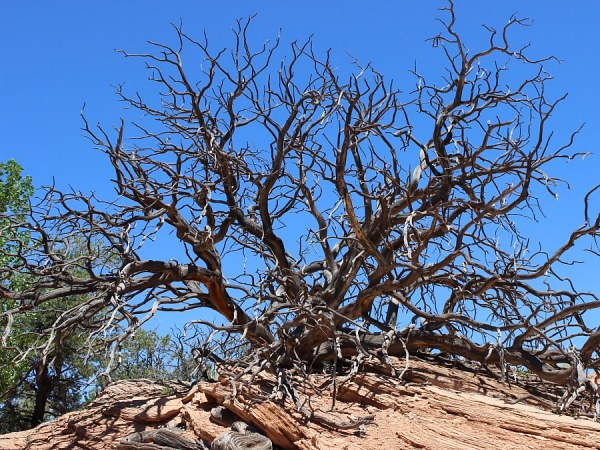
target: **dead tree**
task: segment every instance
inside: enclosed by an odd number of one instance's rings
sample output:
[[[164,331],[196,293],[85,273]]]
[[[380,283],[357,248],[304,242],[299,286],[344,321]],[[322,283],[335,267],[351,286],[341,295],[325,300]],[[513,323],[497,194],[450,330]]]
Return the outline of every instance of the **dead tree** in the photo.
[[[0,270],[3,281],[19,273],[31,280],[26,289],[13,292],[5,282],[0,286],[2,330],[6,339],[16,318],[65,296],[84,295],[86,301],[65,310],[50,330],[44,330],[36,344],[39,350],[84,324],[96,339],[118,352],[119,343],[158,311],[199,311],[187,330],[199,325],[219,333],[236,333],[249,343],[235,363],[246,368],[288,374],[322,369],[357,370],[367,360],[386,362],[389,355],[403,355],[430,349],[491,366],[521,365],[546,380],[565,385],[573,378],[577,365],[599,368],[600,327],[588,325],[590,313],[599,311],[600,299],[592,292],[580,292],[560,274],[570,250],[581,242],[594,244],[600,220],[589,216],[587,195],[582,203],[582,223],[558,249],[538,248],[524,235],[523,222],[540,218],[541,200],[563,182],[546,171],[554,161],[578,157],[571,149],[575,133],[562,141],[552,135],[550,117],[562,99],[550,100],[543,89],[549,77],[542,65],[553,58],[535,60],[508,42],[511,29],[529,23],[513,17],[499,31],[488,27],[489,39],[480,51],[469,51],[456,29],[452,2],[444,11],[443,32],[431,41],[447,60],[447,69],[434,84],[415,71],[415,90],[405,95],[371,66],[355,65],[351,75],[335,68],[328,53],[319,56],[311,41],[292,43],[283,58],[279,39],[253,50],[248,30],[251,21],[237,23],[234,48],[214,52],[205,37],[198,41],[176,27],[176,45],[152,43],[153,53],[124,55],[144,61],[158,90],[154,99],[117,91],[121,99],[143,115],[143,121],[129,124],[123,119],[113,131],[84,124],[93,145],[105,153],[114,169],[115,199],[108,201],[80,193],[48,188],[25,222],[12,221],[9,226],[32,237],[4,248],[15,263]],[[149,259],[155,241],[170,242],[173,260]],[[87,243],[87,253],[69,258],[69,245],[74,239]],[[207,319],[201,310],[210,309],[224,319],[224,325]],[[184,46],[196,60],[184,62]]]

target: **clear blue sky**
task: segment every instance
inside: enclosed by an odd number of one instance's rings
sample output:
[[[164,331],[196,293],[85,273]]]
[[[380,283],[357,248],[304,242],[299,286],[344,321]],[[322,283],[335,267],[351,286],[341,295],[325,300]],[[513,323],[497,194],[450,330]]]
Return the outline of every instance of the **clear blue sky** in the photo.
[[[420,70],[433,80],[442,58],[425,40],[441,30],[435,19],[441,14],[436,10],[445,3],[437,0],[407,1],[192,1],[118,0],[59,1],[0,0],[0,160],[15,158],[33,178],[36,185],[50,184],[54,178],[58,186],[110,194],[109,178],[111,174],[106,160],[82,137],[80,111],[85,101],[88,120],[101,122],[107,127],[117,122],[122,111],[111,84],[125,83],[132,91],[147,76],[139,61],[125,60],[114,49],[142,52],[149,49],[145,41],[173,42],[174,35],[169,24],[182,20],[186,31],[192,35],[206,31],[215,49],[231,43],[231,28],[236,18],[258,13],[254,27],[257,43],[276,35],[281,27],[285,43],[314,34],[317,49],[334,49],[334,59],[340,66],[349,62],[346,51],[364,62],[372,62],[375,68],[409,90],[415,85],[408,72],[416,60]],[[600,129],[599,48],[600,1],[594,0],[570,2],[554,0],[505,1],[457,0],[458,28],[475,49],[482,37],[480,23],[500,27],[512,13],[534,19],[534,25],[514,35],[517,43],[531,43],[533,56],[557,55],[564,63],[548,67],[555,77],[548,90],[552,97],[568,91],[570,95],[553,121],[557,136],[565,136],[583,122],[587,125],[574,147],[578,150],[597,153],[584,161],[554,169],[572,182],[573,190],[560,190],[558,202],[547,197],[548,220],[535,229],[536,237],[553,245],[571,227],[581,223],[580,198],[588,187],[600,182],[600,150],[597,135]],[[582,267],[577,278],[582,285],[593,289],[597,277],[595,267]]]

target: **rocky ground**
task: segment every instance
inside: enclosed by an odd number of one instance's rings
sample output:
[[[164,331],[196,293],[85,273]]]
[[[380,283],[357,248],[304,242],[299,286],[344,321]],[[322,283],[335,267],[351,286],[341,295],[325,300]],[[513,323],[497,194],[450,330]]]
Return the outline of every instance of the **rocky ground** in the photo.
[[[600,424],[585,417],[560,416],[544,409],[552,404],[530,396],[515,404],[509,402],[527,395],[521,383],[500,383],[496,377],[412,359],[401,381],[388,375],[368,373],[356,376],[350,381],[337,378],[336,403],[332,403],[332,388],[325,377],[313,376],[301,395],[305,402],[299,411],[288,402],[284,405],[269,401],[256,402],[256,398],[272,389],[274,381],[267,378],[258,379],[248,388],[239,390],[235,400],[231,398],[232,386],[226,379],[219,383],[201,382],[194,386],[175,382],[156,383],[145,380],[115,382],[84,410],[71,413],[29,431],[0,436],[0,449],[82,449],[157,450],[202,448],[206,445],[215,449],[238,448],[256,449],[271,448],[296,449],[520,449],[572,449],[581,448],[600,449]],[[256,428],[248,431],[239,421]],[[246,447],[235,447],[236,438]],[[270,441],[251,431],[265,434]]]

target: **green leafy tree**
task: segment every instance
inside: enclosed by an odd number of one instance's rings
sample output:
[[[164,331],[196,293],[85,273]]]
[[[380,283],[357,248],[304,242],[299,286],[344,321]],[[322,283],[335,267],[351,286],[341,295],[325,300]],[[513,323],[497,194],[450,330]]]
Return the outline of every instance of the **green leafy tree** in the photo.
[[[89,384],[103,369],[108,360],[100,354],[87,355],[82,350],[91,337],[86,327],[76,326],[56,334],[52,340],[46,340],[44,334],[62,315],[88,300],[85,296],[69,296],[33,307],[28,313],[14,317],[10,328],[12,332],[4,338],[5,347],[0,354],[0,432],[8,432],[30,428],[47,419],[58,416],[82,406],[89,395]],[[3,272],[2,287],[18,291],[26,288],[29,278],[18,270],[19,261],[17,255],[24,245],[40,245],[32,240],[30,234],[9,225],[26,220],[30,201],[34,191],[31,178],[22,174],[22,168],[14,159],[0,165],[0,245],[3,250],[0,267],[12,268]],[[161,336],[156,333],[142,330],[120,350],[121,363],[113,375],[112,379],[133,378],[167,378],[173,375],[175,348],[169,337]],[[82,256],[91,249],[74,240],[62,249],[72,257]],[[2,299],[0,305],[4,313],[19,306],[15,299]],[[84,277],[85,271],[74,269],[74,275]],[[21,349],[30,349],[22,354]]]
[[[0,254],[0,268],[7,268],[14,264],[16,253],[16,246],[25,242],[22,240],[27,237],[25,233],[17,231],[15,227],[10,225],[9,217],[13,217],[13,220],[20,221],[24,220],[29,210],[29,200],[33,193],[33,187],[31,177],[22,175],[22,167],[14,160],[10,160],[5,163],[0,163],[0,245],[5,251]],[[11,273],[9,277],[7,269],[0,269],[0,278],[3,284],[11,281],[11,288],[17,288],[18,277]]]
[[[4,163],[0,163],[0,248],[4,249],[0,257],[0,279],[3,287],[18,290],[23,283],[24,278],[17,272],[9,272],[16,262],[17,245],[28,241],[27,233],[17,231],[11,226],[10,217],[17,221],[24,221],[29,208],[29,200],[33,193],[33,185],[30,177],[22,175],[22,167],[14,160],[10,160]],[[25,383],[24,375],[28,370],[28,363],[24,360],[14,361],[15,352],[10,352],[10,346],[25,345],[29,344],[28,340],[19,332],[18,335],[5,337],[4,340],[9,346],[0,353],[0,392],[4,397],[12,397],[0,404],[0,430],[7,431],[21,426],[22,418],[19,412],[21,400],[17,400],[17,393]],[[3,299],[0,305],[1,311],[5,312],[17,306],[15,301],[10,299]],[[19,328],[20,324],[16,323],[14,327]]]
[[[139,329],[135,334],[134,337],[124,342],[122,347],[119,352],[119,365],[110,373],[111,379],[137,379],[141,378],[158,379],[168,379],[174,376],[175,359],[175,348],[170,336],[160,335],[156,331]],[[101,366],[105,366],[108,361],[102,360]]]
[[[16,161],[12,159],[5,163],[0,163],[0,213],[4,215],[11,213],[19,218],[23,218],[29,209],[29,200],[33,192],[33,187],[31,177],[22,175],[22,168]],[[3,222],[4,225],[4,218],[0,218]]]
[[[5,349],[0,355],[0,394],[3,401],[0,405],[0,430],[9,431],[31,427],[42,421],[50,402],[54,415],[72,409],[77,403],[77,381],[86,376],[83,368],[71,363],[71,356],[77,349],[77,338],[63,339],[60,335],[55,338],[55,348],[49,352],[46,357],[41,357],[39,337],[56,319],[65,306],[74,303],[76,299],[68,297],[33,309],[29,314],[15,317],[10,327],[14,332],[4,337]],[[18,252],[31,244],[30,233],[9,225],[26,220],[34,190],[31,177],[22,175],[22,168],[14,159],[0,165],[0,246],[3,251],[0,263],[3,268],[2,286],[19,291],[25,289],[29,278],[18,269],[19,263]],[[3,299],[1,304],[2,312],[8,312],[20,305],[13,299]],[[32,349],[24,354],[19,353],[24,348]],[[10,273],[7,269],[16,269]]]
[[[96,384],[96,394],[105,387],[109,381],[128,379],[174,380],[189,381],[195,378],[197,365],[189,346],[179,339],[180,335],[175,332],[171,335],[162,335],[153,330],[138,329],[132,337],[124,341],[117,352],[117,364],[106,377],[98,377]],[[102,357],[96,358],[92,363],[96,368],[96,375],[110,365],[110,357],[106,352]]]

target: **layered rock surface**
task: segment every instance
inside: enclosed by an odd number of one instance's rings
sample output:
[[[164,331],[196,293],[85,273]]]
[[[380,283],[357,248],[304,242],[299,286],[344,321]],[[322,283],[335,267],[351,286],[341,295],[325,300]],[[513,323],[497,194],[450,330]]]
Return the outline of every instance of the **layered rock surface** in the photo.
[[[230,422],[240,420],[269,438],[274,448],[295,449],[396,449],[413,448],[436,449],[508,449],[541,448],[572,449],[581,448],[600,449],[600,424],[585,418],[576,419],[556,414],[525,403],[509,404],[507,400],[525,396],[527,392],[521,387],[500,382],[493,377],[419,361],[411,360],[409,369],[404,373],[402,381],[389,375],[365,373],[348,380],[338,378],[334,403],[330,380],[323,376],[313,376],[300,396],[304,403],[299,410],[289,402],[262,401],[272,392],[275,381],[266,377],[255,380],[248,388],[240,388],[233,399],[230,380],[219,383],[200,382],[194,386],[173,382],[158,383],[147,380],[121,381],[112,384],[84,410],[71,413],[27,431],[0,436],[0,449],[79,449],[170,448],[149,442],[132,442],[132,437],[153,435],[147,431],[165,428],[176,431],[182,442],[191,442],[199,449],[226,433],[233,435]],[[537,402],[532,398],[523,402]]]

